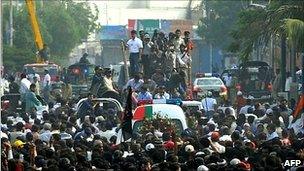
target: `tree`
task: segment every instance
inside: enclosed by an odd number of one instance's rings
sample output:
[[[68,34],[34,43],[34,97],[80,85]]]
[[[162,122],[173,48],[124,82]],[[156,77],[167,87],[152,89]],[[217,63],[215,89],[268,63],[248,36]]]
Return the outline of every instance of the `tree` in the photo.
[[[294,47],[295,47],[297,52],[303,52],[304,54],[304,22],[303,20],[295,19],[286,19],[284,23],[285,25],[285,27],[284,27],[287,34],[288,39],[290,44]]]
[[[280,0],[272,1],[267,5],[265,9],[259,8],[250,8],[243,10],[240,14],[234,30],[233,29],[232,34],[234,41],[230,45],[230,51],[240,52],[241,59],[248,60],[251,53],[255,44],[261,42],[266,45],[272,36],[277,34],[281,36],[287,34],[288,30],[284,29],[286,25],[286,19],[297,19],[303,21],[304,19],[304,1]]]
[[[17,9],[15,6],[13,15],[14,21],[13,26],[14,24],[14,47],[9,47],[4,43],[7,42],[8,36],[5,36],[8,30],[8,26],[3,28],[4,45],[3,50],[3,59],[4,65],[6,70],[17,71],[17,70],[21,71],[23,65],[27,63],[31,63],[35,62],[36,56],[35,52],[38,50],[35,46],[33,33],[30,24],[27,10],[24,4]],[[52,41],[52,37],[47,30],[45,25],[42,20],[38,20],[40,27],[41,32],[43,37],[45,41],[50,42]],[[3,14],[4,22],[4,26],[8,24],[9,14],[9,6],[4,4],[3,9],[4,9]]]
[[[56,0],[52,1],[44,1],[43,9],[40,3],[36,3],[36,12],[42,36],[44,43],[49,45],[51,53],[51,61],[59,62],[62,64],[63,60],[67,60],[67,56],[75,46],[81,42],[81,39],[86,39],[90,33],[92,33],[98,26],[96,23],[98,12],[97,8],[91,9],[88,2],[76,2],[69,0]],[[34,38],[29,19],[27,9],[24,2],[18,9],[14,8],[14,47],[10,48],[8,46],[4,46],[4,64],[16,67],[10,67],[4,66],[7,68],[21,70],[24,64],[34,62],[37,49],[34,42]],[[3,13],[4,19],[4,25],[7,25],[9,16],[8,5],[4,5],[4,9]],[[5,38],[8,36],[5,36],[7,28],[4,27],[3,37]],[[29,56],[22,56],[27,55]]]
[[[233,39],[228,33],[232,30],[238,18],[238,13],[244,8],[247,3],[243,4],[242,2],[238,1],[229,1],[207,0],[203,0],[202,3],[205,9],[206,15],[201,19],[200,24],[198,28],[198,33],[207,43],[211,43],[222,49],[226,49]]]
[[[234,40],[231,43],[228,48],[229,52],[239,53],[240,59],[243,61],[247,61],[249,57],[249,56],[253,50],[255,44],[259,44],[263,42],[267,42],[266,38],[260,35],[265,34],[268,32],[264,29],[266,26],[265,18],[266,16],[266,11],[262,9],[258,8],[260,9],[246,9],[242,11],[239,13],[239,17],[236,23],[236,27],[230,33]]]
[[[97,27],[96,21],[97,21],[98,12],[97,8],[94,9],[95,15],[87,2],[79,2],[81,3],[70,1],[48,1],[44,6],[42,18],[43,18],[52,36],[54,41],[49,44],[52,54],[56,56],[67,56],[75,46],[81,42],[81,39],[86,39],[90,33],[92,33]]]

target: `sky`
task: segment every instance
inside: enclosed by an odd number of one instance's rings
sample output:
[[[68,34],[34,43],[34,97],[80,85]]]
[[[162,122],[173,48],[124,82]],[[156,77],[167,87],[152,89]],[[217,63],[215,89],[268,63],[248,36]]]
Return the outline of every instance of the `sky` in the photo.
[[[127,25],[129,19],[185,19],[186,12],[185,9],[188,4],[188,0],[165,0],[167,1],[161,0],[123,0],[125,1],[119,0],[98,0],[94,1],[90,1],[91,4],[97,4],[99,11],[99,22],[103,25]],[[196,6],[200,4],[201,0],[193,0],[193,5],[191,6]]]

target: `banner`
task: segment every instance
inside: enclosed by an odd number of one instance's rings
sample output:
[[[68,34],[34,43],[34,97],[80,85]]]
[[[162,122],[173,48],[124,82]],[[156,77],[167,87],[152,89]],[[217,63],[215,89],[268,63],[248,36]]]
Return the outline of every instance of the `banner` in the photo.
[[[178,29],[179,29],[182,31],[182,35],[184,31],[189,31],[192,35],[193,33],[193,22],[190,20],[161,20],[161,30],[165,32],[165,33],[174,32]]]
[[[127,31],[126,26],[121,25],[117,25],[115,26],[102,26],[99,32],[99,39],[102,40],[115,40],[126,39],[127,37]]]
[[[137,20],[137,31],[143,30],[148,33],[151,35],[149,36],[152,36],[154,32],[155,29],[159,29],[159,20],[146,19],[144,20]]]
[[[133,30],[136,30],[137,28],[137,20],[135,19],[128,19],[128,28],[129,32]]]

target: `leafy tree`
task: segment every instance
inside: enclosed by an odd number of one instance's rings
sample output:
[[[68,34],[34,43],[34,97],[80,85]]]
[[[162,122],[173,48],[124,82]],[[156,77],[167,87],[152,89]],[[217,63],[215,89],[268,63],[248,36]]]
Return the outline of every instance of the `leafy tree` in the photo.
[[[238,13],[245,7],[247,3],[243,3],[240,1],[229,1],[209,0],[203,0],[202,3],[206,11],[206,15],[201,19],[200,24],[198,28],[198,33],[206,42],[211,43],[222,49],[226,49],[231,42],[232,42],[232,38],[229,34],[232,30],[238,18]]]
[[[288,39],[289,37],[289,43],[294,47],[295,47],[298,52],[300,52],[304,53],[304,22],[303,20],[295,19],[286,19],[285,22],[285,29],[287,33]]]
[[[7,70],[11,70],[15,71],[18,70],[22,70],[22,66],[27,63],[31,63],[35,62],[36,57],[35,52],[36,54],[37,49],[34,42],[34,38],[30,23],[29,21],[28,12],[25,5],[23,5],[17,10],[15,7],[13,11],[13,16],[14,20],[13,21],[14,31],[13,44],[14,42],[13,48],[5,44],[3,48],[4,65]],[[45,41],[50,42],[52,41],[52,37],[47,30],[45,24],[40,19],[38,20],[40,27],[41,33]],[[4,25],[8,25],[9,21],[9,4],[3,6],[4,12],[3,10]],[[8,32],[8,27],[3,29],[4,43],[7,42],[9,37],[4,35]]]
[[[81,39],[86,39],[90,33],[94,31],[98,26],[96,23],[98,12],[97,8],[91,9],[88,2],[75,2],[71,0],[57,0],[53,1],[44,1],[43,9],[40,3],[36,3],[36,12],[41,32],[44,42],[49,45],[51,53],[50,61],[60,62],[61,65],[62,62],[67,60],[67,56],[75,46],[81,42]],[[4,64],[16,67],[10,67],[4,66],[7,68],[21,70],[24,64],[34,62],[37,49],[35,44],[27,9],[24,2],[23,4],[18,10],[14,7],[14,47],[4,46]],[[3,9],[4,25],[8,25],[9,13],[9,5],[4,5]],[[5,35],[6,31],[4,31],[3,38],[8,38]],[[7,30],[4,26],[3,30]],[[27,55],[29,56],[22,56]]]
[[[230,50],[240,52],[241,56],[243,60],[247,60],[251,53],[255,44],[263,41],[266,45],[272,35],[285,35],[288,33],[288,29],[285,29],[287,24],[286,20],[293,19],[297,19],[304,22],[304,1],[280,0],[276,1],[272,1],[267,5],[265,9],[259,8],[252,8],[243,10],[240,14],[234,30],[232,34],[235,40],[230,46]],[[286,35],[291,39],[290,35]],[[302,36],[300,34],[296,36]],[[304,37],[299,39],[304,39]]]
[[[239,18],[236,24],[237,25],[237,29],[232,30],[230,34],[234,39],[231,43],[228,48],[229,51],[234,52],[239,52],[240,58],[243,61],[247,61],[251,52],[252,52],[255,44],[258,44],[265,41],[265,37],[261,37],[262,34],[268,32],[264,29],[266,26],[265,19],[266,15],[266,11],[262,9],[246,9],[239,13]]]
[[[81,39],[86,39],[89,34],[94,31],[97,27],[96,21],[98,15],[98,11],[94,11],[96,15],[93,14],[92,10],[87,2],[82,2],[78,3],[71,1],[49,1],[44,5],[43,14],[43,18],[54,40],[54,41],[49,44],[52,54],[58,56],[67,56],[74,47],[81,42]]]
[[[3,61],[5,69],[5,70],[14,71],[21,71],[23,67],[23,65],[27,63],[31,63],[35,62],[35,54],[29,49],[22,49],[14,47],[11,47],[7,45],[4,45],[3,48]]]

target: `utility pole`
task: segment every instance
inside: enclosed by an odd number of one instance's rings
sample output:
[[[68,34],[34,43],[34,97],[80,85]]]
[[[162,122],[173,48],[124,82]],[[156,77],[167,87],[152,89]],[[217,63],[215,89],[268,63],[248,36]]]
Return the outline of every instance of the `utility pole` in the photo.
[[[10,12],[9,27],[9,44],[12,48],[13,44],[13,31],[14,33],[13,24],[13,0],[10,0]]]
[[[281,89],[283,92],[285,88],[286,74],[286,36],[287,35],[283,34],[281,36],[281,69],[280,67],[281,73],[282,82],[281,85]]]
[[[209,44],[209,50],[210,50],[209,54],[210,52],[209,57],[210,67],[209,65],[210,69],[210,73],[214,72],[213,71],[213,67],[212,69],[213,65],[213,46],[211,42]]]
[[[210,39],[208,43],[209,45],[209,70],[211,74],[212,72],[213,56],[213,46],[211,41]],[[208,0],[205,0],[205,6],[207,19],[208,23],[207,27],[210,27],[210,21],[211,17],[210,16],[210,12],[211,12],[208,4]]]
[[[2,41],[3,43],[2,38],[2,30],[3,22],[2,7],[2,0],[0,0],[0,72],[2,72],[3,68],[3,46]],[[2,79],[2,74],[0,74],[0,79]],[[2,106],[1,104],[0,107],[0,111],[2,107]]]
[[[3,41],[2,37],[3,33],[2,26],[3,28],[3,22],[2,7],[2,0],[0,0],[0,71],[3,67],[2,68],[3,64]],[[2,77],[1,75],[0,77]]]

